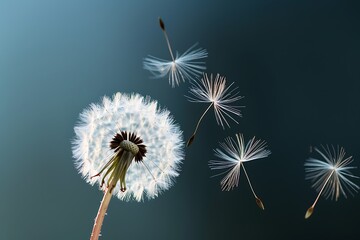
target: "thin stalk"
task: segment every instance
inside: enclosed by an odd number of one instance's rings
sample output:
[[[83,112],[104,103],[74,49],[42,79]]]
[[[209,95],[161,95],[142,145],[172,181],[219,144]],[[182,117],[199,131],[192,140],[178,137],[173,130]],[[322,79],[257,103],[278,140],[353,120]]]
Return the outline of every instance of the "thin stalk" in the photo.
[[[91,235],[90,240],[98,240],[98,239],[100,235],[101,229],[105,215],[109,205],[112,195],[112,189],[113,189],[115,185],[111,185],[106,189],[102,200],[96,217]]]
[[[164,23],[161,18],[159,18],[159,22],[160,26],[163,31],[167,44],[171,57],[173,62],[175,62],[175,60],[172,50],[169,39],[167,33],[165,29],[165,27]]]
[[[200,124],[200,123],[205,115],[211,107],[212,105],[213,107],[213,102],[212,102],[205,111],[202,115],[197,123],[196,127],[192,135],[188,141],[187,144],[188,148],[189,147],[193,141],[197,132],[198,128]]]
[[[318,201],[320,196],[321,196],[322,193],[325,188],[325,187],[333,174],[335,172],[335,168],[334,170],[332,170],[325,182],[316,198],[314,202],[311,206],[307,211],[305,215],[305,219],[309,218],[312,215],[314,208]]]
[[[175,62],[175,60],[170,44],[169,39],[167,35],[166,31],[163,31],[165,36],[165,38],[167,42],[168,48],[173,62]]]
[[[101,185],[104,183],[104,178],[109,174],[110,174],[108,183],[96,217],[91,235],[90,240],[98,240],[100,235],[101,229],[112,195],[112,191],[116,185],[118,180],[120,183],[120,189],[123,193],[126,190],[125,177],[128,168],[132,162],[134,155],[129,151],[124,149],[120,149],[116,156],[112,157],[115,159],[111,160],[111,165],[107,164],[105,166],[101,171],[101,172],[107,167],[109,167],[103,177]]]
[[[263,211],[264,209],[264,205],[260,199],[256,194],[253,188],[247,173],[246,171],[243,163],[240,163],[243,169],[248,182],[252,192],[256,200],[256,202],[260,209],[261,208]]]

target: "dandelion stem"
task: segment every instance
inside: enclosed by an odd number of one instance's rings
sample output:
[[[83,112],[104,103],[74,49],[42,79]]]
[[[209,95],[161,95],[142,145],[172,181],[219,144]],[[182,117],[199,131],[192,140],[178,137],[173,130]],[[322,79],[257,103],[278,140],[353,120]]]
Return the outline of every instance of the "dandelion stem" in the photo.
[[[264,205],[260,199],[256,194],[253,188],[247,173],[243,163],[240,163],[240,165],[241,165],[243,169],[248,182],[252,192],[256,200],[256,202],[260,209],[261,208],[263,211],[264,209]]]
[[[107,209],[112,196],[112,189],[114,188],[115,184],[110,184],[112,185],[108,186],[104,193],[103,199],[102,200],[96,217],[91,235],[90,240],[98,240],[98,239],[100,235],[101,229],[103,222],[104,218],[106,214]]]
[[[164,33],[164,34],[167,44],[173,63],[175,60],[172,50],[169,39],[167,33],[165,29],[165,26],[161,18],[159,18],[159,20],[160,26]]]
[[[321,196],[322,193],[325,188],[325,187],[329,181],[332,175],[334,174],[335,170],[334,168],[329,175],[321,189],[314,202],[311,206],[307,211],[305,215],[305,219],[309,218],[312,215],[314,208],[318,201],[320,196]]]
[[[196,127],[192,135],[188,141],[187,144],[188,148],[189,147],[193,141],[197,132],[198,128],[200,124],[200,123],[205,115],[214,103],[212,102],[204,112],[197,123]]]

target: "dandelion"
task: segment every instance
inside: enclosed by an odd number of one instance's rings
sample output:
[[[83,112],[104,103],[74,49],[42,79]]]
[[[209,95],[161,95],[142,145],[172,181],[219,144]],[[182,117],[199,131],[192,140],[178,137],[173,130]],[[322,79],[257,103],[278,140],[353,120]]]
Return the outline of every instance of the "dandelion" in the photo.
[[[233,115],[241,117],[241,113],[240,108],[243,106],[230,105],[244,97],[239,96],[239,92],[234,92],[238,89],[234,87],[231,91],[232,83],[228,86],[226,86],[226,79],[218,74],[217,74],[214,79],[212,73],[209,78],[207,74],[203,74],[203,77],[200,82],[192,81],[192,86],[189,91],[192,96],[186,96],[190,102],[211,103],[201,116],[197,123],[194,131],[187,143],[187,146],[190,146],[193,141],[195,137],[200,124],[205,115],[211,107],[214,107],[215,117],[218,125],[220,125],[224,128],[224,124],[230,127],[230,126],[226,118],[227,117],[234,121],[234,122],[238,124],[237,120],[231,115]]]
[[[76,136],[73,142],[73,155],[75,159],[75,165],[86,181],[92,185],[98,183],[104,192],[104,196],[97,215],[92,233],[91,239],[98,239],[105,214],[112,195],[116,196],[122,200],[130,200],[141,201],[145,198],[152,199],[156,197],[163,191],[171,187],[176,176],[178,176],[179,166],[183,158],[183,144],[182,133],[167,110],[162,110],[158,108],[157,102],[136,94],[131,95],[116,93],[112,99],[105,96],[100,104],[92,104],[80,114],[80,121],[74,128]]]
[[[180,84],[181,81],[185,83],[185,79],[191,80],[195,80],[206,68],[201,60],[202,59],[207,57],[207,51],[204,49],[195,49],[196,44],[189,48],[187,51],[180,55],[177,52],[175,58],[174,56],[167,33],[165,29],[165,25],[161,18],[159,19],[160,26],[164,34],[171,57],[171,61],[166,60],[162,59],[152,56],[144,59],[143,67],[151,72],[155,78],[162,78],[168,75],[169,83],[173,87]]]
[[[225,170],[221,173],[214,176],[226,174],[224,178],[221,181],[221,187],[223,191],[229,191],[238,186],[240,175],[240,171],[242,167],[245,174],[247,180],[257,204],[264,211],[264,205],[260,199],[256,194],[253,188],[246,170],[244,164],[246,162],[253,161],[253,160],[265,158],[271,154],[271,151],[266,149],[266,142],[261,140],[255,140],[255,136],[245,145],[244,139],[242,134],[236,134],[236,139],[231,138],[227,137],[224,142],[219,144],[222,149],[218,148],[214,150],[217,157],[222,160],[210,160],[209,165],[211,170]]]
[[[345,158],[345,152],[344,148],[337,146],[337,147],[325,145],[327,146],[322,146],[322,151],[315,147],[314,150],[321,155],[324,160],[309,158],[305,163],[306,180],[311,180],[313,189],[314,187],[318,193],[318,194],[313,204],[307,211],[305,215],[305,219],[309,218],[312,214],[315,206],[318,201],[320,196],[322,195],[326,198],[336,199],[336,202],[342,193],[346,199],[347,195],[345,190],[352,194],[359,190],[359,186],[352,182],[349,178],[359,178],[356,176],[351,174],[350,170],[357,167],[348,166],[353,162],[352,156]]]

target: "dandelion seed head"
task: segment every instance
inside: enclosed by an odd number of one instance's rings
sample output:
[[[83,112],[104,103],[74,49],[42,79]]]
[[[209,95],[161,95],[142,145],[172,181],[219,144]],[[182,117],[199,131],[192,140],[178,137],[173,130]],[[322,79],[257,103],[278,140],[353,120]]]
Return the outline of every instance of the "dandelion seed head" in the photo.
[[[220,160],[213,160],[209,161],[209,166],[211,170],[219,170],[223,171],[219,175],[226,174],[224,178],[221,181],[221,186],[222,190],[229,191],[238,186],[239,178],[240,176],[241,164],[258,159],[265,158],[271,154],[271,151],[266,149],[266,142],[261,140],[255,140],[255,136],[245,144],[243,134],[236,134],[235,138],[227,137],[224,142],[220,143],[220,148],[214,149],[215,155]]]
[[[352,156],[348,157],[345,157],[346,154],[344,148],[337,146],[337,147],[326,145],[320,149],[315,147],[315,152],[319,154],[322,158],[321,160],[316,158],[311,158],[307,159],[304,165],[305,166],[306,180],[310,180],[312,183],[312,187],[319,193],[320,191],[325,198],[329,198],[337,200],[341,194],[346,198],[348,193],[353,194],[359,191],[359,186],[355,184],[352,180],[352,178],[359,178],[353,174],[349,171],[357,167],[351,166],[350,165],[353,161]]]
[[[138,94],[131,95],[116,93],[112,98],[104,97],[101,103],[92,104],[80,114],[80,122],[74,127],[75,135],[72,148],[76,167],[86,181],[92,185],[97,184],[102,185],[101,178],[90,178],[98,173],[111,158],[115,156],[120,149],[126,149],[134,155],[134,160],[130,165],[126,173],[126,191],[122,192],[119,181],[113,190],[113,194],[122,200],[132,200],[140,201],[145,198],[152,199],[172,186],[175,177],[179,175],[180,164],[184,156],[182,132],[171,116],[169,111],[159,108],[157,102],[147,97],[143,97]],[[109,175],[104,180],[108,181]]]
[[[206,58],[208,54],[206,50],[201,48],[195,49],[198,44],[195,44],[182,54],[180,56],[177,52],[175,59],[171,60],[166,60],[158,58],[153,56],[149,56],[143,60],[143,68],[151,72],[154,78],[163,78],[168,75],[169,83],[173,88],[177,86],[182,82],[196,80],[203,72],[206,69],[205,64],[202,59]]]
[[[234,105],[234,103],[243,98],[243,96],[239,96],[239,92],[236,92],[237,88],[232,88],[233,83],[227,86],[226,83],[226,78],[217,74],[214,78],[211,73],[210,77],[204,73],[202,79],[199,81],[195,81],[191,82],[191,86],[189,90],[190,96],[186,96],[190,102],[207,103],[212,103],[214,107],[214,111],[216,120],[218,124],[224,128],[226,124],[229,128],[230,126],[227,119],[228,117],[236,123],[239,122],[232,116],[237,116],[241,117],[241,113],[240,109],[244,106]]]

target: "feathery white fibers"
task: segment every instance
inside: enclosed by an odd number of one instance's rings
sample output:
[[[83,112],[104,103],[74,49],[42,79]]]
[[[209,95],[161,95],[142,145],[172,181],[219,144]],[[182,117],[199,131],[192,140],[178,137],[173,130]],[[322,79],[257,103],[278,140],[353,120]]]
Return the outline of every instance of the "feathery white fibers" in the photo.
[[[142,139],[147,149],[146,155],[141,162],[137,162],[133,161],[126,174],[126,180],[127,190],[121,193],[119,181],[113,190],[113,194],[122,200],[128,200],[133,199],[140,202],[145,196],[149,199],[155,198],[163,191],[168,189],[172,186],[175,177],[179,175],[180,164],[184,156],[183,147],[184,146],[182,132],[179,127],[174,121],[168,110],[158,108],[157,102],[147,97],[145,98],[138,94],[127,95],[129,94],[116,93],[112,98],[104,97],[101,103],[92,104],[80,114],[80,121],[74,128],[76,136],[72,148],[76,167],[87,182],[93,185],[97,183],[101,184],[101,177],[90,178],[97,174],[101,169],[110,159],[114,155],[114,151],[109,148],[110,142],[116,133],[123,131],[132,132]]]
[[[341,193],[343,196],[347,197],[346,190],[352,194],[360,189],[358,185],[351,181],[351,178],[359,178],[353,174],[349,171],[357,167],[351,166],[350,165],[353,161],[352,156],[348,157],[345,157],[345,152],[344,148],[337,146],[337,149],[333,146],[326,145],[321,147],[323,151],[316,147],[314,148],[316,152],[322,156],[323,160],[313,158],[309,158],[305,163],[306,180],[311,180],[313,189],[314,187],[317,192],[323,194],[327,198],[338,200]]]
[[[199,61],[199,60],[207,57],[207,51],[204,49],[194,49],[197,44],[195,44],[180,56],[177,52],[174,60],[166,60],[151,56],[144,59],[143,66],[145,70],[149,70],[153,74],[154,78],[162,78],[168,75],[169,83],[173,88],[181,82],[185,82],[185,79],[194,80],[203,73],[206,68],[205,66],[205,62]]]
[[[215,152],[215,156],[219,157],[222,160],[213,160],[209,161],[209,167],[213,170],[226,170],[218,175],[226,174],[224,178],[222,179],[221,184],[222,189],[227,191],[231,190],[238,185],[240,174],[241,164],[245,172],[244,163],[246,162],[253,161],[253,160],[265,158],[271,154],[271,151],[266,149],[266,142],[261,140],[255,140],[255,136],[245,144],[244,138],[242,134],[236,134],[236,139],[230,138],[232,137],[227,137],[223,143],[220,143],[220,147],[224,150],[218,148],[214,150]],[[246,172],[245,173],[248,179],[248,177]],[[248,180],[250,185],[251,187],[250,181]]]
[[[212,73],[209,78],[207,74],[204,73],[201,81],[195,81],[191,82],[191,87],[189,93],[193,96],[186,96],[190,102],[208,103],[212,103],[214,107],[214,110],[217,123],[224,128],[224,124],[230,127],[226,117],[230,118],[236,123],[238,123],[231,114],[241,117],[241,113],[240,108],[243,106],[231,105],[235,102],[243,98],[243,97],[239,95],[239,92],[234,92],[238,89],[234,87],[231,91],[232,83],[226,87],[226,78],[217,74],[214,79]]]

